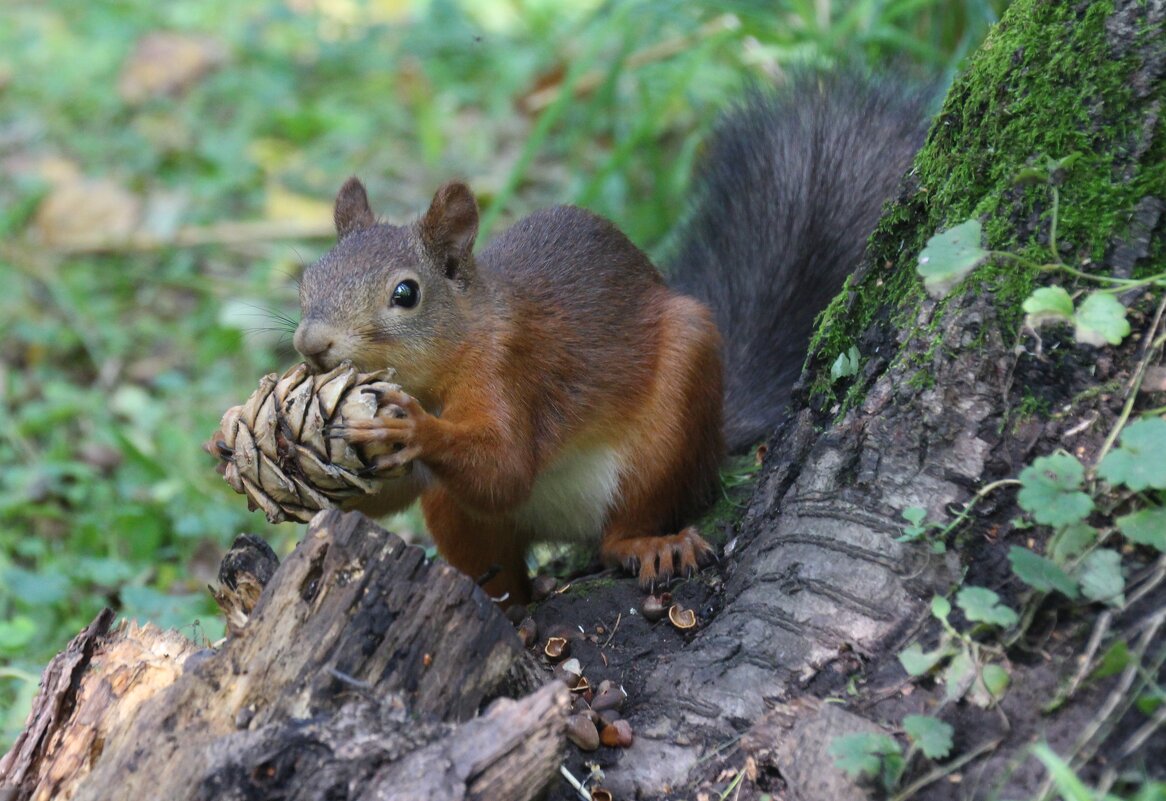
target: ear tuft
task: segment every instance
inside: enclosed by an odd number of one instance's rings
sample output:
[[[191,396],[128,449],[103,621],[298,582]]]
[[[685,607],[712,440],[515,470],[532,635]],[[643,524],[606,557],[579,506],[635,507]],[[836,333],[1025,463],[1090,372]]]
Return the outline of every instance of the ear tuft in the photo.
[[[354,176],[348,179],[341,188],[336,198],[334,208],[334,222],[340,241],[351,233],[374,226],[377,221],[370,208],[367,193],[362,183]]]
[[[422,239],[431,252],[444,267],[448,278],[460,277],[457,272],[469,262],[478,229],[479,217],[477,202],[472,192],[466,184],[459,182],[450,182],[438,188],[429,208],[420,221],[420,228]]]

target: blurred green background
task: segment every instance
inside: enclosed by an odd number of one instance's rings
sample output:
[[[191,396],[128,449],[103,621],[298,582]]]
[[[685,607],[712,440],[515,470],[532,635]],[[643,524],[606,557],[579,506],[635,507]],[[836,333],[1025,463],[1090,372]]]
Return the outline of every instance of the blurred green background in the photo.
[[[51,0],[7,1],[0,9],[0,591],[0,751],[20,729],[43,666],[102,606],[212,641],[223,631],[207,591],[224,547],[241,531],[258,532],[286,551],[303,530],[298,526],[270,527],[221,481],[200,446],[227,407],[247,397],[261,375],[296,362],[289,338],[297,316],[295,276],[327,247],[331,196],[350,173],[364,178],[378,213],[398,222],[423,210],[435,186],[454,176],[469,180],[479,194],[487,230],[540,206],[572,201],[616,220],[639,245],[658,256],[683,209],[686,181],[703,136],[719,111],[749,82],[773,83],[793,64],[861,61],[943,84],[1002,12],[1007,0],[781,0],[773,2],[609,2],[545,0]]]

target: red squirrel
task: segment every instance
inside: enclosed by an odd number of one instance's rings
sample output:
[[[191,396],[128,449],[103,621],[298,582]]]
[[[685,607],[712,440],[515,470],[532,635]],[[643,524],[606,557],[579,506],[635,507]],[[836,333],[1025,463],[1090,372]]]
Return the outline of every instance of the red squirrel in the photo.
[[[626,567],[648,585],[694,571],[714,555],[691,523],[716,495],[726,443],[736,450],[762,438],[778,418],[799,371],[814,318],[858,264],[865,240],[920,142],[923,100],[909,92],[854,76],[806,75],[781,92],[755,93],[725,117],[708,144],[668,285],[651,261],[614,224],[578,207],[562,206],[530,214],[475,253],[479,212],[473,192],[461,182],[443,184],[420,219],[403,227],[377,222],[362,183],[351,177],[335,201],[336,246],[305,271],[300,288],[302,315],[293,344],[311,365],[324,371],[347,359],[364,371],[392,367],[404,391],[386,400],[396,409],[339,432],[374,456],[374,468],[387,469],[412,460],[414,472],[353,506],[378,516],[402,508],[420,496],[427,526],[444,558],[471,577],[485,577],[487,592],[517,603],[528,599],[527,547],[538,539],[595,542],[604,561]]]

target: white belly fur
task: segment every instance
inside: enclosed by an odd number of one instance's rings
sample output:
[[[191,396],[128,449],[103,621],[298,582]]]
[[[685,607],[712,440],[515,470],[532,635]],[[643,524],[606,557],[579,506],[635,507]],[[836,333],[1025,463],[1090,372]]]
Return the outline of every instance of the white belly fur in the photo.
[[[560,456],[544,470],[536,482],[530,497],[516,513],[517,522],[543,540],[598,542],[608,510],[617,498],[622,461],[616,450],[608,445],[584,449],[572,449]]]

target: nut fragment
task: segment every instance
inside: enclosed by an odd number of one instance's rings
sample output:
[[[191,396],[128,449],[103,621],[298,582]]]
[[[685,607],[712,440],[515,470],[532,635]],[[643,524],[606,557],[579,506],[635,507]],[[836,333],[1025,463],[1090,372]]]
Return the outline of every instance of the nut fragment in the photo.
[[[591,708],[597,711],[620,708],[627,696],[626,692],[622,687],[609,679],[599,683]]]
[[[532,617],[526,617],[517,625],[517,632],[524,647],[529,648],[537,639],[537,625]]]
[[[633,742],[633,734],[631,726],[626,720],[621,719],[613,722],[604,727],[600,735],[600,740],[604,746],[626,748],[631,746]]]
[[[575,714],[568,717],[566,725],[566,733],[569,740],[582,750],[587,751],[597,750],[600,744],[600,736],[595,725],[587,714]]]
[[[547,657],[552,660],[557,661],[566,657],[569,652],[569,642],[565,637],[557,636],[549,637],[544,647],[544,652]]]
[[[574,690],[583,679],[581,664],[577,658],[570,658],[557,665],[553,672],[554,676],[565,682],[570,689]]]
[[[695,612],[691,609],[686,609],[678,603],[672,605],[668,611],[669,620],[675,628],[682,630],[686,630],[694,628],[697,622]]]
[[[671,596],[669,592],[664,592],[658,595],[654,594],[647,597],[643,602],[641,607],[641,611],[645,619],[651,622],[655,622],[661,619],[666,615],[666,611],[671,603]]]

